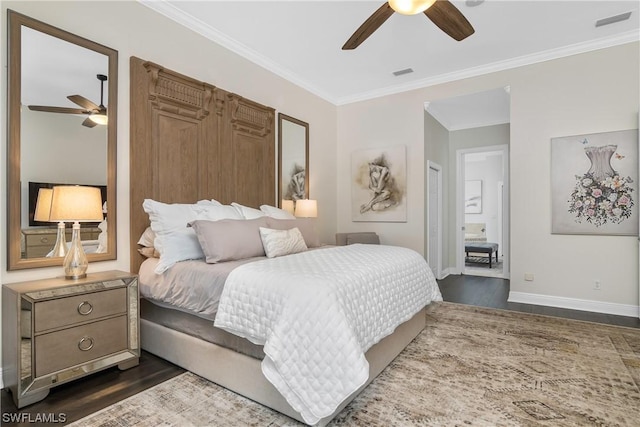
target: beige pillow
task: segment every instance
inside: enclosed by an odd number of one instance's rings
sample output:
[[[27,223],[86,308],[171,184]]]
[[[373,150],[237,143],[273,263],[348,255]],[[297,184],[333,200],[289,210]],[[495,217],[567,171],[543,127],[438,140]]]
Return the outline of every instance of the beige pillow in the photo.
[[[267,225],[266,217],[256,218],[257,219],[245,220],[225,219],[216,221],[200,220],[193,221],[188,224],[194,229],[207,263],[215,263],[236,260],[265,255],[260,235],[259,228]]]
[[[268,217],[267,220],[267,227],[270,228],[280,230],[288,230],[297,227],[301,233],[307,247],[311,248],[320,246],[320,241],[318,233],[316,229],[316,218],[279,219]]]
[[[160,255],[156,249],[152,247],[144,247],[138,249],[139,253],[141,254],[147,258],[160,258]]]
[[[279,230],[260,227],[259,230],[265,252],[268,258],[272,258],[302,252],[308,250],[300,230],[296,228],[285,230]]]

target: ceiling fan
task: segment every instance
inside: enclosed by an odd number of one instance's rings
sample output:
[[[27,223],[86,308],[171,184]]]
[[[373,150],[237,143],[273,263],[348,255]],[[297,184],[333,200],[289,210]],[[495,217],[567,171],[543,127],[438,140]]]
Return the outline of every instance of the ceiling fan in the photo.
[[[99,73],[96,77],[101,83],[100,105],[96,105],[95,103],[80,95],[69,95],[67,98],[83,108],[74,108],[47,106],[28,105],[29,110],[47,112],[71,114],[85,114],[90,115],[82,123],[82,125],[91,128],[99,124],[102,125],[106,125],[108,121],[107,110],[103,103],[104,87],[104,83],[107,79],[107,76]]]
[[[374,32],[395,12],[407,15],[414,15],[422,12],[435,24],[443,31],[454,39],[460,41],[473,34],[475,30],[461,12],[448,0],[389,0],[371,15],[356,31],[343,46],[341,50],[351,50],[356,48],[363,42]]]

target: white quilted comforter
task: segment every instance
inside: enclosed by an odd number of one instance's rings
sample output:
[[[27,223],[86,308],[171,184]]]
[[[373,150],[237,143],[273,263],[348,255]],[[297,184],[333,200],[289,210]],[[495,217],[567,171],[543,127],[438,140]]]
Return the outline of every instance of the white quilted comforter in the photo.
[[[364,354],[370,347],[394,331],[397,326],[409,319],[429,302],[443,299],[430,269],[421,255],[407,248],[375,245],[351,245],[306,252],[242,265],[231,272],[225,284],[215,321],[216,326],[264,346],[265,357],[262,363],[263,373],[307,423],[312,424],[332,414],[340,403],[367,381],[369,373],[369,366]]]

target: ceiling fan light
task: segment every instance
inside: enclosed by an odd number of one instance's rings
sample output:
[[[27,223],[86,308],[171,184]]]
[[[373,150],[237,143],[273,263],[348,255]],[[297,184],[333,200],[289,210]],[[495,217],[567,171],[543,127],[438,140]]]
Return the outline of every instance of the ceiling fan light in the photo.
[[[96,113],[98,114],[93,114],[89,116],[89,119],[95,123],[99,125],[107,125],[108,121],[108,117],[106,114],[100,113]]]
[[[389,0],[388,2],[392,9],[397,12],[401,14],[408,15],[413,15],[424,12],[427,9],[434,4],[436,0]]]

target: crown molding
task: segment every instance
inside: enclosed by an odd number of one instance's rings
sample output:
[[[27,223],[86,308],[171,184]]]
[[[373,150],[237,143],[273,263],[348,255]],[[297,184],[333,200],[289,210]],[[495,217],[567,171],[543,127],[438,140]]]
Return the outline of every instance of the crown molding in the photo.
[[[216,43],[229,50],[266,69],[292,83],[337,106],[336,99],[307,81],[303,79],[295,73],[243,44],[230,37],[191,15],[184,12],[166,0],[136,0],[141,4]]]
[[[464,79],[548,61],[629,43],[640,41],[640,30],[633,30],[618,35],[575,44],[563,47],[492,63],[485,65],[466,69],[410,82],[406,84],[391,86],[377,90],[362,93],[338,99],[336,106],[344,105],[390,95]]]
[[[633,42],[640,41],[640,30],[634,30],[610,37],[603,38],[506,60],[427,78],[400,85],[396,85],[343,97],[335,97],[313,85],[297,74],[275,62],[243,44],[215,29],[202,21],[184,12],[165,0],[137,0],[143,5],[258,65],[323,99],[337,106],[349,104],[404,92],[473,77],[543,62]]]

